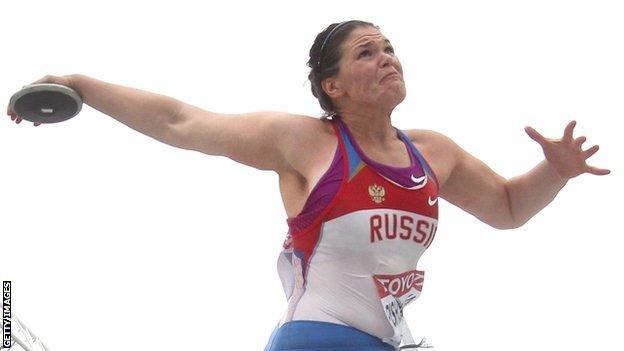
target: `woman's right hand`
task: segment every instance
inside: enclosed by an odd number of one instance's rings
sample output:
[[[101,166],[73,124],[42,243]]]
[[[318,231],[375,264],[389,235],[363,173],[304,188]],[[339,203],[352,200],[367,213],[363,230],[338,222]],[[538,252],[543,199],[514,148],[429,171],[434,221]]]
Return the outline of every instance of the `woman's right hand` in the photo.
[[[46,76],[28,85],[44,83],[51,83],[63,85],[68,87],[72,87],[72,82],[70,76],[60,76],[46,75]],[[7,108],[7,115],[10,116],[12,121],[15,121],[16,124],[18,124],[23,120],[11,109],[10,102]],[[42,123],[33,122],[34,126],[40,125]]]

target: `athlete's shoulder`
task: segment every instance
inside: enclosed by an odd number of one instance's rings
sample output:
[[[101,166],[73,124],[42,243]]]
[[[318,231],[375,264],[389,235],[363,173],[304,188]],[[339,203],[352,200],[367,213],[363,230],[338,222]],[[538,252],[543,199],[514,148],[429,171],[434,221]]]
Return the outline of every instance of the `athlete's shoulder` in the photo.
[[[421,129],[412,129],[404,131],[404,132],[416,147],[427,159],[432,161],[441,165],[454,165],[461,152],[461,148],[450,138],[442,133],[431,130]]]
[[[285,118],[288,122],[289,127],[294,127],[290,132],[297,134],[315,132],[321,132],[331,130],[331,120],[322,119],[320,118],[307,115],[290,113],[284,113]]]
[[[420,145],[432,147],[451,147],[455,144],[453,140],[447,136],[439,132],[431,130],[423,129],[410,129],[402,131],[409,137],[409,139],[413,142]]]

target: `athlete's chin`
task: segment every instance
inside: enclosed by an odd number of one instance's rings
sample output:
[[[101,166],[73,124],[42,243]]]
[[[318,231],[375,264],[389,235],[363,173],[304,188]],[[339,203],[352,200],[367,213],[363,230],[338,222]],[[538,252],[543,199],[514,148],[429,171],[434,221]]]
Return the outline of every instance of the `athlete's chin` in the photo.
[[[402,89],[398,89],[389,91],[386,97],[388,100],[393,101],[393,103],[397,105],[403,101],[405,99],[406,95],[406,91],[404,87]]]
[[[396,80],[395,82],[396,84],[389,85],[386,90],[386,93],[390,95],[395,95],[393,96],[401,97],[401,99],[404,99],[406,94],[406,88],[404,83],[400,81]]]

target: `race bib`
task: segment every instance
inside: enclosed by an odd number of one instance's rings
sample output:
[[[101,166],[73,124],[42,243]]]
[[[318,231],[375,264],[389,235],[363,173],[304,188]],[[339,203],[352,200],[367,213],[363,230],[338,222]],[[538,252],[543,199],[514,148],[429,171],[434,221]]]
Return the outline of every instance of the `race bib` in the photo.
[[[398,347],[403,339],[405,344],[414,344],[413,339],[405,321],[403,315],[403,309],[412,301],[419,297],[422,290],[424,279],[424,271],[413,270],[393,275],[374,275],[373,279],[376,285],[379,298],[385,312],[387,318],[394,331],[394,335],[389,338],[382,340]]]

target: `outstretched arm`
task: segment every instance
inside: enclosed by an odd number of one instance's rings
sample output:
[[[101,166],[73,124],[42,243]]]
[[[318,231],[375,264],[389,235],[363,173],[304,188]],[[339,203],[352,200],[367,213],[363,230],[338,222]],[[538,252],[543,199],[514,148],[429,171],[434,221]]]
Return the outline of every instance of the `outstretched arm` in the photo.
[[[138,131],[162,142],[169,143],[168,131],[174,117],[183,104],[178,100],[162,95],[129,87],[104,82],[84,75],[75,74],[63,76],[48,75],[30,84],[51,83],[67,86],[77,91],[84,103]],[[7,113],[18,125],[23,119],[16,114],[8,105]],[[35,126],[41,125],[35,122]]]
[[[84,75],[56,76],[49,75],[33,83],[55,83],[69,86],[78,91],[85,103],[103,113],[112,117],[135,130],[172,146],[197,151],[216,156],[225,156],[240,163],[262,170],[273,170],[279,174],[296,173],[301,162],[300,149],[306,140],[313,138],[314,118],[274,111],[262,111],[240,114],[222,114],[208,111],[167,96],[133,88],[105,82]],[[8,108],[7,112],[16,123],[20,122],[21,118]]]
[[[506,179],[495,172],[485,164],[464,150],[448,138],[436,133],[431,134],[439,148],[445,150],[442,154],[449,171],[441,186],[440,196],[477,217],[482,221],[498,229],[509,229],[521,226],[552,201],[568,180],[585,172],[600,175],[609,174],[608,170],[595,168],[586,164],[585,160],[598,150],[597,146],[582,151],[581,144],[586,140],[585,136],[573,140],[572,133],[575,123],[571,122],[566,128],[563,139],[546,139],[530,127],[526,128],[527,134],[542,146],[546,159],[528,172],[510,179]]]
[[[175,115],[181,106],[181,102],[173,98],[155,93],[102,81],[83,75],[76,74],[69,76],[71,87],[80,93],[83,99],[84,103],[107,115],[112,117],[131,128],[164,143],[171,144],[168,131]]]

